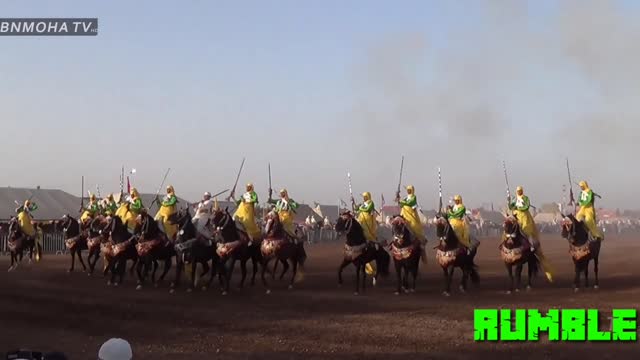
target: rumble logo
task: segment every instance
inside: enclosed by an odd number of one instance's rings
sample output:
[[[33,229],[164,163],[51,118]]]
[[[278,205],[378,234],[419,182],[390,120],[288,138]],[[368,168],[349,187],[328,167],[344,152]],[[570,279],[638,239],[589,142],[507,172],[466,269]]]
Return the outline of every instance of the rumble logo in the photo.
[[[637,335],[637,309],[613,309],[611,318],[610,327],[600,323],[601,317],[599,311],[594,309],[550,309],[544,316],[539,310],[533,309],[474,309],[474,341],[539,341],[540,333],[548,333],[548,341],[579,341],[604,342],[608,341],[629,342],[636,341]],[[603,330],[607,326],[608,330]]]

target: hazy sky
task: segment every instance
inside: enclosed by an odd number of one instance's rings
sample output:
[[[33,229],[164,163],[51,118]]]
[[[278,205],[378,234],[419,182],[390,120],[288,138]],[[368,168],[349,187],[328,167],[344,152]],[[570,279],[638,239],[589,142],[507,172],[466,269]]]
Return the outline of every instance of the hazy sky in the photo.
[[[569,156],[574,183],[583,178],[603,197],[599,205],[639,208],[637,153],[640,130],[640,6],[632,1],[229,1],[5,1],[0,4],[1,17],[99,17],[98,37],[0,37],[0,153],[4,155],[0,186],[59,188],[79,195],[81,174],[88,188],[100,183],[103,192],[118,191],[120,166],[139,170],[132,183],[143,192],[155,192],[167,167],[173,168],[168,180],[180,196],[195,200],[205,191],[215,192],[232,186],[242,157],[248,158],[239,185],[252,181],[263,200],[268,186],[267,165],[271,161],[274,188],[285,186],[297,201],[335,203],[341,198],[348,200],[347,171],[352,173],[354,192],[371,191],[379,204],[381,191],[389,202],[397,186],[401,154],[406,156],[403,185],[413,184],[424,209],[437,205],[437,166],[441,166],[445,197],[460,193],[469,207],[504,199],[503,158],[507,162],[512,190],[520,183],[535,204],[560,200],[567,177],[564,157]]]

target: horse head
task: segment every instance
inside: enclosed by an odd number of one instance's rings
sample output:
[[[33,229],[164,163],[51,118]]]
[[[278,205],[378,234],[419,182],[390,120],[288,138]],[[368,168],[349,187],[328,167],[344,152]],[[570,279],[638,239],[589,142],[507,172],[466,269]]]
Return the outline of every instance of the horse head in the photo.
[[[350,233],[354,222],[354,217],[351,211],[346,211],[341,213],[335,224],[335,229],[339,237],[340,236]]]
[[[514,215],[509,215],[503,214],[505,219],[503,225],[503,230],[506,237],[508,243],[513,244],[519,234],[520,228],[516,218]]]
[[[21,236],[22,235],[22,231],[19,225],[19,222],[17,217],[16,216],[12,216],[9,222],[8,229],[9,237],[12,238],[17,238]]]
[[[266,215],[264,220],[265,222],[264,228],[265,230],[265,234],[270,235],[272,235],[280,229],[281,225],[280,219],[277,213],[273,210],[270,210]]]
[[[408,234],[408,230],[407,226],[406,221],[401,215],[395,215],[390,223],[393,237],[394,241],[398,241],[401,246],[405,241],[409,240],[407,234]]]
[[[573,214],[563,215],[563,219],[561,222],[561,236],[568,241],[574,245],[581,245],[588,241],[588,233],[585,227],[583,222],[577,220]]]

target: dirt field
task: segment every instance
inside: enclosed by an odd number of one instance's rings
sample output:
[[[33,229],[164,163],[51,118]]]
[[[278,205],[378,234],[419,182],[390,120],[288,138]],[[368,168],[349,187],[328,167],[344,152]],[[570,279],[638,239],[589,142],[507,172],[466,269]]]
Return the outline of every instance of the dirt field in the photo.
[[[353,296],[353,268],[345,270],[345,287],[337,288],[335,271],[341,259],[341,244],[307,246],[309,260],[304,281],[293,290],[287,290],[285,283],[278,283],[271,295],[265,295],[261,285],[222,297],[218,291],[168,294],[168,284],[158,289],[147,288],[135,292],[135,280],[128,277],[120,288],[108,288],[101,276],[91,278],[82,273],[67,274],[68,257],[50,255],[39,264],[25,265],[13,273],[0,272],[0,351],[21,347],[46,351],[62,350],[75,359],[95,359],[100,344],[110,337],[122,337],[133,343],[135,359],[362,359],[430,359],[512,358],[519,359],[635,359],[640,350],[638,343],[475,343],[473,339],[473,309],[477,307],[534,308],[595,308],[608,312],[612,308],[634,308],[640,296],[639,239],[608,237],[601,251],[600,290],[587,290],[574,294],[571,286],[573,270],[565,241],[556,236],[542,238],[545,251],[556,267],[556,282],[549,285],[540,275],[531,292],[505,295],[506,273],[498,257],[495,239],[484,239],[477,258],[482,282],[465,295],[456,291],[449,299],[442,296],[442,272],[435,262],[432,249],[426,268],[422,268],[416,294],[396,296],[392,293],[395,278],[386,279],[360,296]],[[1,257],[0,269],[8,269],[8,257]]]

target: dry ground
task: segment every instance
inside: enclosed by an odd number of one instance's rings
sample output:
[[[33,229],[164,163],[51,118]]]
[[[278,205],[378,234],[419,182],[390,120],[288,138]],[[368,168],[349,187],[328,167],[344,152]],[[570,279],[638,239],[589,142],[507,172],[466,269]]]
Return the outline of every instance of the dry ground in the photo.
[[[397,296],[393,295],[394,278],[386,279],[359,297],[353,295],[353,269],[345,270],[345,287],[337,288],[335,270],[341,259],[341,244],[308,245],[309,260],[305,279],[294,290],[288,291],[285,283],[277,283],[272,294],[267,296],[260,285],[223,297],[216,291],[169,294],[167,288],[136,290],[134,280],[128,277],[120,288],[108,288],[101,276],[91,278],[81,273],[65,273],[69,259],[65,256],[49,256],[37,264],[23,266],[13,273],[0,272],[0,351],[19,347],[43,350],[63,350],[74,359],[94,359],[100,344],[110,337],[122,337],[133,343],[135,359],[358,359],[362,358],[391,359],[473,359],[478,358],[551,359],[629,359],[638,357],[640,346],[636,343],[474,343],[473,338],[473,309],[477,307],[576,308],[595,308],[603,310],[634,307],[640,297],[639,245],[637,237],[610,237],[605,240],[601,254],[599,290],[587,290],[574,294],[571,288],[573,270],[565,241],[558,236],[543,237],[543,247],[558,271],[555,283],[549,284],[540,276],[531,292],[505,295],[506,273],[498,257],[497,239],[483,239],[476,262],[480,265],[481,284],[466,294],[455,293],[449,298],[441,297],[442,275],[434,260],[433,249],[429,254],[429,264],[421,270],[417,294]],[[8,269],[8,258],[1,257],[0,269]]]

